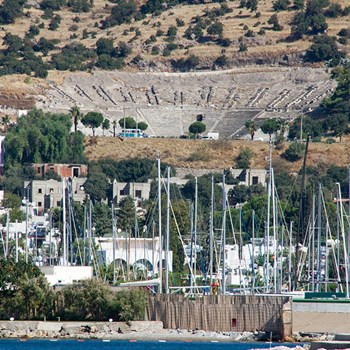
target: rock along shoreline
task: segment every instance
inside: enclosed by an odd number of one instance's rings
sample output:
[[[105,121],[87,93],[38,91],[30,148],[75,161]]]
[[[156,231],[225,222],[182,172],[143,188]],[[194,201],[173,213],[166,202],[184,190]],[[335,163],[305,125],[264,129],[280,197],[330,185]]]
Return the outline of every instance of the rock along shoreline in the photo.
[[[35,339],[61,339],[94,340],[145,340],[190,341],[218,341],[229,342],[242,341],[253,342],[257,340],[257,334],[250,332],[245,332],[241,333],[235,332],[207,332],[200,330],[183,330],[179,329],[175,330],[163,328],[163,323],[159,321],[132,321],[127,323],[123,322],[86,322],[82,321],[72,322],[60,321],[56,322],[48,321],[0,321],[0,338]],[[283,345],[274,349],[287,349]],[[305,349],[299,346],[294,349]]]

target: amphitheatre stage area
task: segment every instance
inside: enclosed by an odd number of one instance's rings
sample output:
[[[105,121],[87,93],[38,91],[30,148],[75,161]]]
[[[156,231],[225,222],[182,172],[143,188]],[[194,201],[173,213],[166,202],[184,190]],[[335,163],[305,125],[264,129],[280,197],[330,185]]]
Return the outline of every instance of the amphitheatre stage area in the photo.
[[[191,123],[198,120],[206,123],[206,132],[219,133],[220,138],[238,138],[246,133],[244,125],[247,120],[254,119],[258,123],[266,118],[277,117],[292,120],[303,112],[312,111],[326,97],[332,94],[337,84],[330,79],[329,71],[321,68],[301,67],[248,67],[221,71],[180,73],[162,73],[146,72],[138,73],[97,71],[91,74],[77,73],[68,75],[60,86],[52,81],[46,91],[46,97],[37,101],[36,106],[49,111],[66,113],[76,104],[84,114],[90,111],[99,111],[112,122],[131,115],[137,122],[143,121],[148,124],[147,134],[159,137],[179,137],[186,134]],[[79,129],[88,134],[92,132],[80,124]]]

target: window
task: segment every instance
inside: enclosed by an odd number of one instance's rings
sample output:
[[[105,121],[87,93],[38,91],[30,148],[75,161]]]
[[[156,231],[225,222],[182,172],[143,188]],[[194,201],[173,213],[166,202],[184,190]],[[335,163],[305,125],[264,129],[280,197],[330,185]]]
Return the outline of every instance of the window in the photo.
[[[135,190],[135,197],[140,198],[142,198],[142,191],[140,190]]]
[[[56,204],[57,207],[61,207],[61,201],[57,201]]]
[[[72,171],[73,173],[73,177],[79,177],[79,168],[75,167],[75,169],[74,167]]]
[[[252,183],[253,185],[257,185],[259,182],[259,177],[257,176],[253,176],[252,179]]]
[[[42,207],[42,202],[38,202],[38,207]]]
[[[125,189],[120,190],[120,195],[124,195],[128,196],[129,194],[129,188],[127,187],[123,188]]]
[[[41,170],[39,166],[37,169],[37,173],[40,174],[41,172]]]
[[[246,180],[246,170],[243,170],[239,175],[238,177],[237,177],[240,182],[245,182]]]
[[[42,188],[38,188],[38,193],[41,194],[42,192]]]
[[[50,188],[50,194],[54,193],[54,189],[52,188]]]

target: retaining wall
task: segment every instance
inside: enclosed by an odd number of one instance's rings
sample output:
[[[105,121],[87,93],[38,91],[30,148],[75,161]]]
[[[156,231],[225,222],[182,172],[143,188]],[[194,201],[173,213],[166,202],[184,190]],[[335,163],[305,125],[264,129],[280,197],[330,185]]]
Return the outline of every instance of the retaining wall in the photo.
[[[272,332],[282,338],[291,335],[292,331],[292,316],[291,301],[289,297],[271,296],[208,296],[198,297],[192,300],[180,295],[159,295],[149,298],[148,308],[146,314],[146,318],[151,321],[163,321],[164,328],[173,329],[200,329],[206,331],[234,331],[241,332],[248,331],[253,332],[257,330],[259,331]]]

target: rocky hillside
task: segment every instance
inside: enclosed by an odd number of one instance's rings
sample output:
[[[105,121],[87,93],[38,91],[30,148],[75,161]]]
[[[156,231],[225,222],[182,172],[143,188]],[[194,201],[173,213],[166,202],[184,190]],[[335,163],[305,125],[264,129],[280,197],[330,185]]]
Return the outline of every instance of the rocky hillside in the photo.
[[[319,8],[303,7],[304,0],[242,0],[224,1],[192,0],[182,1],[168,0],[163,2],[152,0],[143,1],[129,0],[66,0],[4,0],[0,10],[0,20],[1,24],[0,39],[3,54],[0,58],[2,65],[2,74],[13,73],[24,73],[44,77],[48,70],[88,70],[94,67],[106,69],[157,70],[178,70],[200,68],[226,67],[251,63],[264,64],[278,63],[291,65],[300,63],[301,54],[309,47],[314,34],[324,33],[326,28],[328,36],[336,36],[338,47],[345,52],[348,50],[349,24],[349,16],[350,8],[347,0],[324,0],[315,2]],[[304,23],[309,18],[316,18],[310,23]]]

